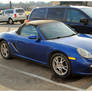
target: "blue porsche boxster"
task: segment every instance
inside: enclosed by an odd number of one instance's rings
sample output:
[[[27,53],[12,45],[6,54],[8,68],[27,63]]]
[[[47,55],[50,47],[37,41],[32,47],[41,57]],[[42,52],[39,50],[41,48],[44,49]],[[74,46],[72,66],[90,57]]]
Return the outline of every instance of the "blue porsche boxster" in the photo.
[[[32,21],[24,24],[20,26],[18,30],[9,32],[7,32],[0,34],[0,52],[2,57],[6,59],[10,59],[12,56],[16,56],[31,60],[35,62],[37,62],[50,66],[54,73],[60,77],[62,78],[66,78],[73,74],[92,75],[92,39],[91,39],[87,37],[83,34],[77,34],[77,33],[73,31],[66,25],[64,23],[53,20],[39,20],[35,21]]]

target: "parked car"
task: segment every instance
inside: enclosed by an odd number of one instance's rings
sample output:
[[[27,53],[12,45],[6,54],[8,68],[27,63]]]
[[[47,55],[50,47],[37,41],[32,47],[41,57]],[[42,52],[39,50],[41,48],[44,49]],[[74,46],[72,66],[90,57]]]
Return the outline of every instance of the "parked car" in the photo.
[[[51,19],[60,21],[64,22],[64,23],[69,25],[70,27],[74,28],[77,32],[82,33],[92,34],[92,7],[80,6],[57,6],[55,7],[51,7],[41,8],[37,8],[33,9],[28,19],[29,21],[36,20],[44,20]]]
[[[25,18],[26,20],[26,15],[24,9],[20,8],[17,8],[13,9],[7,9],[2,11],[2,13],[0,13],[0,22],[6,22],[10,24],[14,24],[12,23],[19,21],[20,23],[24,23]]]
[[[69,27],[64,24],[64,23],[53,20],[40,20],[36,21],[32,21],[22,25],[23,26],[20,26],[18,30],[9,32],[1,33],[0,36],[0,52],[2,57],[6,59],[10,59],[13,56],[17,56],[37,62],[50,66],[54,73],[63,79],[63,78],[67,78],[73,74],[92,75],[92,39],[86,37],[85,34],[78,34],[70,29]]]

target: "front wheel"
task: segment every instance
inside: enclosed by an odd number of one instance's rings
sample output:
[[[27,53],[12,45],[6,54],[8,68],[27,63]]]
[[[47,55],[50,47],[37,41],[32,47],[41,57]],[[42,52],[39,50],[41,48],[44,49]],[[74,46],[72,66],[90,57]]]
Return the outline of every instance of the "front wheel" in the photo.
[[[56,75],[63,79],[68,78],[71,76],[71,66],[70,62],[64,54],[60,53],[54,53],[56,54],[52,55],[50,62],[52,70],[55,74]]]
[[[12,57],[8,43],[6,41],[2,41],[0,44],[0,52],[2,57],[6,59],[10,59]]]

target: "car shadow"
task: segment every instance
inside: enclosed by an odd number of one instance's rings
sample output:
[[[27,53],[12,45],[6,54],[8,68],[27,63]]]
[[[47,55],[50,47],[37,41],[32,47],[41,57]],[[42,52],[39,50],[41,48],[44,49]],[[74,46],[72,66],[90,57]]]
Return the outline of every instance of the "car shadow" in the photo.
[[[86,76],[76,75],[72,75],[71,77],[64,79],[62,79],[54,74],[51,76],[51,80],[56,81],[54,82],[59,82],[60,84],[60,82],[64,83],[73,82],[77,81],[83,78],[84,77]]]
[[[91,76],[77,75],[72,75],[71,77],[66,79],[62,79],[54,74],[54,73],[51,72],[50,68],[42,64],[32,61],[17,57],[15,58],[16,62],[19,62],[24,64],[28,67],[30,68],[31,67],[35,67],[39,68],[40,66],[40,69],[42,69],[44,74],[45,72],[44,71],[46,71],[50,72],[50,76],[49,79],[55,82],[60,83],[68,84],[74,86],[81,88],[84,88],[85,89],[89,87],[92,83],[91,80],[92,82],[92,76],[90,75]],[[10,62],[11,62],[11,60],[7,60]],[[49,75],[47,75],[46,78],[49,78],[47,76]],[[38,68],[38,73],[39,71],[39,70]],[[40,76],[42,76],[41,74]],[[81,82],[81,86],[80,84]],[[45,77],[45,76],[44,75],[44,77]]]

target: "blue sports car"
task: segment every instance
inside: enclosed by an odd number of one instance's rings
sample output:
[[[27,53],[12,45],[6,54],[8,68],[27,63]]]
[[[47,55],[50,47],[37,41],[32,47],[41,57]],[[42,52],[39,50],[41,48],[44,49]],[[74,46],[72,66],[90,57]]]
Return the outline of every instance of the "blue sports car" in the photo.
[[[53,72],[57,75],[63,79],[64,78],[66,78],[72,75],[73,74],[87,74],[91,75],[92,73],[92,39],[83,34],[78,34],[70,29],[68,26],[61,22],[60,22],[53,20],[38,20],[36,21],[32,21],[24,24],[20,26],[18,30],[4,33],[0,34],[0,48],[1,56],[6,59],[10,59],[13,56],[17,56],[37,62],[50,66]]]

